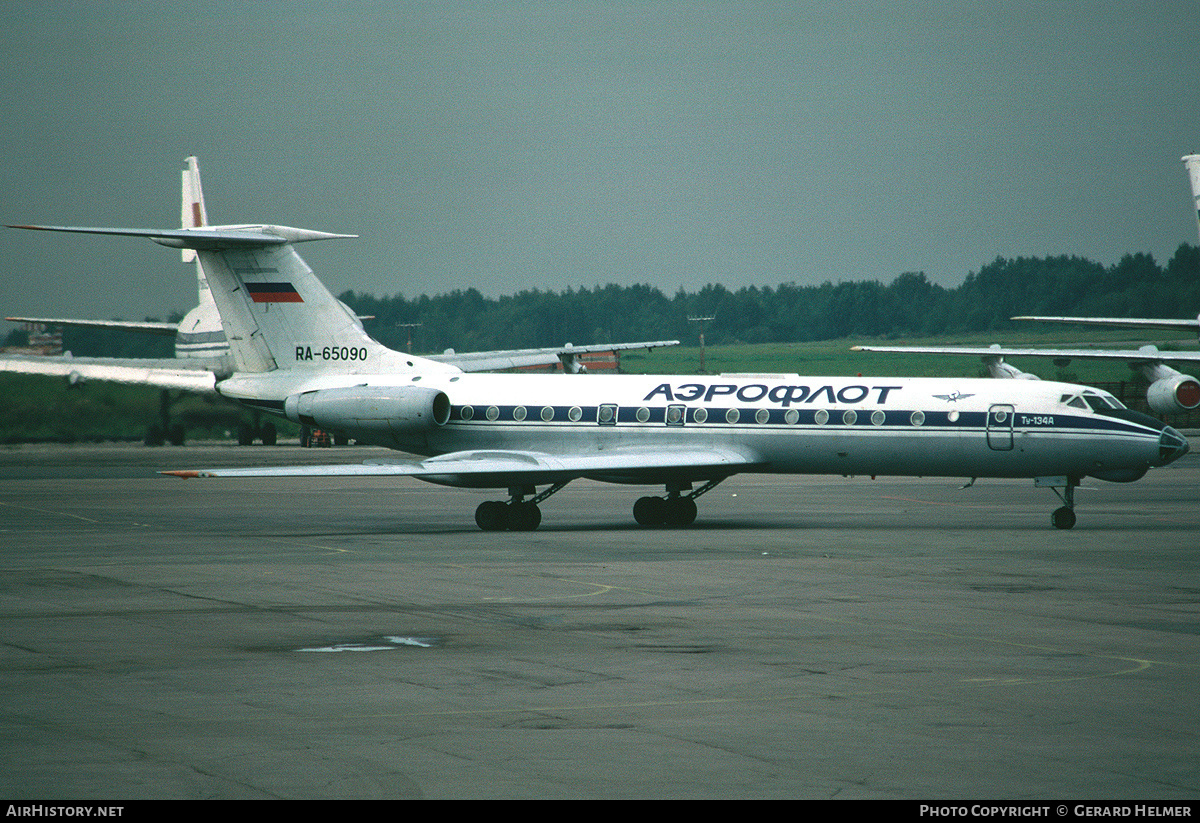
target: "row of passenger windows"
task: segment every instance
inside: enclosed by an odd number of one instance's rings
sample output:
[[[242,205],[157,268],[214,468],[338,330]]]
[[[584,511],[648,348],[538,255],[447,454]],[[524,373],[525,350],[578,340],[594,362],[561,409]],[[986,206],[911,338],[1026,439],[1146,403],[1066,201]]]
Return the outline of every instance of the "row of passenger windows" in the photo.
[[[682,425],[686,419],[687,408],[680,405],[667,406],[664,420],[669,425]],[[617,418],[617,405],[606,404],[598,407],[595,418],[599,424],[614,424]],[[565,419],[571,422],[580,422],[585,414],[580,406],[574,406],[566,410]],[[692,411],[692,423],[701,424],[709,421],[708,409],[695,407]],[[651,422],[652,412],[648,407],[638,407],[634,413],[634,419],[640,423]],[[539,411],[540,420],[547,422],[555,421],[557,412],[554,406],[544,406]],[[741,422],[742,410],[730,408],[724,412],[724,421],[731,424]],[[771,411],[765,408],[756,410],[753,419],[757,424],[768,424],[771,418]],[[814,413],[813,420],[817,425],[827,425],[832,418],[829,411],[822,409]],[[489,421],[497,421],[501,415],[500,408],[495,405],[484,408],[483,417]],[[530,412],[525,406],[517,406],[512,408],[512,419],[519,422],[527,419]],[[846,410],[840,416],[843,425],[856,425],[858,418],[858,411]],[[800,412],[795,409],[788,409],[783,416],[785,424],[794,425],[799,422]],[[473,420],[476,415],[475,407],[468,405],[459,408],[460,418],[465,421]],[[877,427],[883,425],[887,419],[883,410],[876,410],[871,413],[870,422]],[[909,421],[912,426],[922,426],[925,422],[925,413],[919,410],[910,414]]]

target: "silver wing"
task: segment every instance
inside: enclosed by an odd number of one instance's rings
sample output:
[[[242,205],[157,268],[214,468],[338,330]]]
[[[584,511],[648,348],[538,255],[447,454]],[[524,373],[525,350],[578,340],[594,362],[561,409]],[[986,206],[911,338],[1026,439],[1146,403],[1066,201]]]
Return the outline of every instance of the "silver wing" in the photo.
[[[703,449],[621,450],[550,454],[542,452],[511,450],[479,450],[455,452],[420,460],[376,459],[359,464],[237,468],[165,471],[161,474],[185,478],[341,477],[350,476],[407,476],[443,485],[476,488],[502,488],[519,484],[540,485],[584,478],[626,483],[656,483],[666,478],[712,479],[763,466],[762,460],[750,451],[724,447],[711,447]]]

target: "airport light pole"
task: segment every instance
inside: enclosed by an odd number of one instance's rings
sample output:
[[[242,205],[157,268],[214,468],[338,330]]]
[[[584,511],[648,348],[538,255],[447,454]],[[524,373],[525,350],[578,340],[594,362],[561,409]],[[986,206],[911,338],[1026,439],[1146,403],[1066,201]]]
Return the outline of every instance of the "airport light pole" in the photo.
[[[704,322],[715,320],[715,316],[709,316],[707,317],[688,317],[688,322],[700,322],[699,331],[700,361],[699,371],[706,374],[705,352]]]
[[[407,328],[408,330],[408,336],[407,353],[413,354],[412,331],[413,328],[422,326],[424,324],[418,323],[398,323],[396,327]]]

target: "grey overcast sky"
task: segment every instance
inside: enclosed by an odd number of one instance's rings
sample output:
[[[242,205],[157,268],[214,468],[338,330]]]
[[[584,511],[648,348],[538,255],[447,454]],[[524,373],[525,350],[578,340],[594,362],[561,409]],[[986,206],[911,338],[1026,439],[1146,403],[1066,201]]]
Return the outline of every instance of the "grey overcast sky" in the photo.
[[[331,289],[412,296],[475,287],[488,295],[604,284],[651,283],[670,295],[680,289],[892,278],[911,270],[951,286],[998,256],[1075,254],[1111,265],[1127,252],[1148,251],[1163,263],[1182,242],[1199,242],[1181,155],[1200,149],[1200,2],[1193,0],[830,2],[595,2],[580,0],[388,2],[23,2],[0,3],[0,222],[151,227],[179,225],[179,171],[187,154],[198,155],[212,222],[266,222],[361,235],[360,239],[307,244],[299,250]],[[176,252],[143,240],[56,235],[1,229],[0,312],[136,320],[194,306],[194,282]]]

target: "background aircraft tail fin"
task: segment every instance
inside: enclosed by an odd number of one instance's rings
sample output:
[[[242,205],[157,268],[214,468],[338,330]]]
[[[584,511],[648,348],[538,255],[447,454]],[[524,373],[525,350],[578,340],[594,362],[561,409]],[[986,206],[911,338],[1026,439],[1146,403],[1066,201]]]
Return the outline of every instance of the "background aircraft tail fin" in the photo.
[[[208,221],[204,203],[197,158],[192,155],[185,159],[186,166],[182,171],[181,228],[186,229],[192,229],[208,226]],[[195,250],[186,248],[182,250],[182,262],[190,262],[196,259]]]
[[[197,157],[190,156],[185,159],[186,167],[182,170],[181,219],[181,229],[192,229],[208,227],[208,220],[203,195]],[[202,305],[212,304],[212,299],[204,272],[194,249],[185,248],[180,251],[184,263],[194,262],[197,281],[198,302]]]
[[[1200,229],[1200,154],[1191,154],[1183,157],[1182,159],[1188,171],[1189,175],[1194,205],[1196,209],[1198,224],[1198,229]]]

